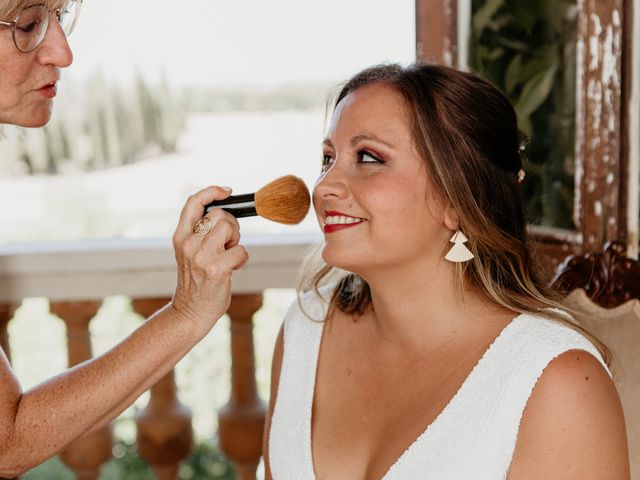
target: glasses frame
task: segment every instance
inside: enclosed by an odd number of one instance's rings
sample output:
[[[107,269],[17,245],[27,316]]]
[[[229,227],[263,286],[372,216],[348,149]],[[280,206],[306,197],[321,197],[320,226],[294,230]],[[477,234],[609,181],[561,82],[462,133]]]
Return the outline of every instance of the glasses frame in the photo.
[[[57,21],[60,22],[61,16],[63,11],[69,3],[75,3],[77,9],[74,20],[69,29],[69,31],[64,33],[68,37],[73,31],[79,17],[83,0],[68,0],[63,7],[56,9],[52,11],[48,11],[49,15],[45,17],[46,19],[46,23],[44,27],[44,33],[32,48],[28,50],[24,50],[19,47],[16,38],[16,28],[21,15],[23,14],[24,10],[37,7],[45,7],[45,4],[38,4],[27,7],[20,11],[13,21],[9,22],[4,21],[0,21],[0,26],[10,27],[12,30],[12,37],[15,45],[19,52],[24,53],[30,53],[39,47],[45,37],[49,27],[51,14],[55,14]]]

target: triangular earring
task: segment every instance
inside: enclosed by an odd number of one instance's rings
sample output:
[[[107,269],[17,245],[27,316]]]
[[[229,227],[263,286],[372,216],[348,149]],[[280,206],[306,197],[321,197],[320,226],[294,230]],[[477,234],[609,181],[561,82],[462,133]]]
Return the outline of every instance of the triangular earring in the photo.
[[[446,260],[457,263],[465,262],[475,257],[468,248],[463,244],[468,241],[468,240],[464,234],[459,230],[455,232],[455,233],[450,240],[454,244],[445,257]]]

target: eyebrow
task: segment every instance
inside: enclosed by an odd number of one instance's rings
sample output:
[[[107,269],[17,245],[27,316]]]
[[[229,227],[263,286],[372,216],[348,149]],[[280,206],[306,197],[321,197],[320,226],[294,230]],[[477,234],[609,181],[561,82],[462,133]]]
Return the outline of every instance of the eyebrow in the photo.
[[[372,141],[378,143],[382,144],[391,149],[397,149],[396,145],[393,144],[381,139],[375,135],[371,134],[361,134],[353,137],[350,142],[350,146],[354,147],[360,142],[364,140]],[[333,144],[329,138],[325,138],[321,144],[334,148]]]

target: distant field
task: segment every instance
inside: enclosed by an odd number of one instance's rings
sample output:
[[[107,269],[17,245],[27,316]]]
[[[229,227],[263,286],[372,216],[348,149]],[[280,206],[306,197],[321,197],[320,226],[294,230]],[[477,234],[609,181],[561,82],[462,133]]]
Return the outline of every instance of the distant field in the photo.
[[[191,115],[179,140],[177,152],[123,166],[87,173],[72,173],[55,176],[0,177],[0,221],[12,227],[0,229],[0,243],[122,237],[132,238],[167,237],[172,234],[181,208],[188,195],[207,185],[216,184],[231,186],[237,194],[251,192],[281,175],[294,174],[301,177],[311,189],[319,173],[324,124],[324,110],[303,111],[206,113]],[[285,226],[259,219],[243,219],[242,232],[261,234],[318,231],[312,214],[303,223],[295,227]]]

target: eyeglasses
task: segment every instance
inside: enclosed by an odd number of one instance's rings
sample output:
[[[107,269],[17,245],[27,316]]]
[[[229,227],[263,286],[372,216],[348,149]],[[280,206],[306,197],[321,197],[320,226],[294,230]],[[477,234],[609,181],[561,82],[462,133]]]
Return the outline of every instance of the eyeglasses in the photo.
[[[57,20],[66,36],[71,34],[79,17],[82,0],[67,0],[62,8],[57,9],[53,12],[49,12],[47,8],[43,5],[36,5],[25,8],[18,14],[14,21],[8,22],[0,21],[0,26],[4,26],[11,27],[13,32],[13,38],[16,48],[23,53],[28,53],[36,49],[43,41],[48,29],[51,13],[55,14]]]

